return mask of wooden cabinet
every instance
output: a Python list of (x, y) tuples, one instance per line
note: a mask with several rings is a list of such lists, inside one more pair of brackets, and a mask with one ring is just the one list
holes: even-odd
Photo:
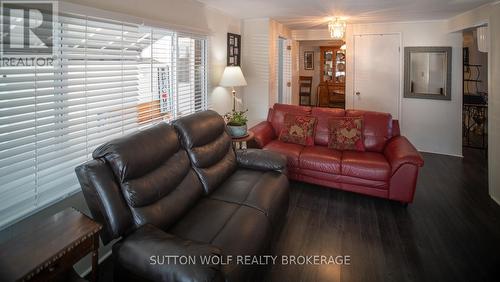
[(318, 106), (331, 107), (338, 107), (345, 108), (345, 92), (346, 70), (346, 65), (345, 50), (341, 50), (339, 46), (327, 46), (323, 47), (320, 47), (320, 83), (317, 90), (317, 96)]

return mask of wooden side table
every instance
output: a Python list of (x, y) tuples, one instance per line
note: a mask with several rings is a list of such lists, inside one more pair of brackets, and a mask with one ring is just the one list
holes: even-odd
[(25, 232), (0, 245), (0, 281), (61, 281), (74, 272), (73, 265), (88, 254), (92, 253), (92, 264), (91, 281), (97, 281), (97, 271), (99, 240), (98, 234), (102, 226), (80, 212), (72, 208), (68, 208), (46, 219), (41, 221)]
[(235, 150), (242, 149), (247, 149), (247, 142), (248, 142), (254, 139), (254, 134), (252, 131), (248, 131), (248, 135), (244, 137), (236, 138), (232, 138), (233, 146)]

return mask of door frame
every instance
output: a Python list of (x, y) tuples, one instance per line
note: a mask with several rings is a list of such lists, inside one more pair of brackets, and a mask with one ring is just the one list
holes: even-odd
[(353, 78), (352, 79), (352, 91), (351, 95), (352, 102), (352, 106), (354, 106), (354, 101), (356, 89), (355, 90), (356, 80), (356, 75), (355, 77), (356, 71), (355, 67), (356, 65), (356, 56), (355, 52), (356, 44), (356, 37), (358, 36), (391, 35), (397, 35), (399, 38), (399, 82), (398, 80), (399, 88), (399, 93), (397, 96), (398, 100), (397, 105), (398, 119), (400, 127), (402, 127), (402, 103), (404, 87), (404, 84), (402, 83), (404, 74), (402, 72), (404, 61), (402, 49), (404, 48), (403, 43), (402, 32), (389, 32), (385, 33), (357, 33), (352, 35), (352, 42), (353, 46), (352, 50), (353, 54), (352, 59), (352, 70), (353, 68), (352, 74)]
[[(292, 81), (293, 71), (292, 60), (293, 62), (292, 53), (292, 40), (283, 36), (279, 36), (276, 43), (277, 47), (276, 74), (276, 96), (275, 98), (278, 103), (280, 102), (280, 95), (282, 99), (281, 103), (286, 104), (292, 104), (293, 100)], [(284, 70), (287, 66), (288, 62), (288, 73)], [(285, 79), (285, 74), (287, 74), (290, 76)], [(290, 49), (287, 47), (290, 46)]]

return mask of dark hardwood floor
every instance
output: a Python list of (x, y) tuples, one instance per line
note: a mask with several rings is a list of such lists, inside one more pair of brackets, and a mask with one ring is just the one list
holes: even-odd
[[(488, 195), (486, 158), (482, 150), (466, 149), (464, 159), (434, 154), (424, 154), (425, 164), (420, 174), (414, 203), (405, 208), (401, 204), (385, 200), (297, 182), (292, 183), (290, 208), (288, 218), (275, 251), (276, 255), (350, 255), (351, 265), (329, 265), (309, 266), (275, 265), (270, 269), (266, 280), (271, 281), (500, 281), (500, 208)], [(101, 267), (101, 281), (111, 281), (111, 263), (109, 258)]]

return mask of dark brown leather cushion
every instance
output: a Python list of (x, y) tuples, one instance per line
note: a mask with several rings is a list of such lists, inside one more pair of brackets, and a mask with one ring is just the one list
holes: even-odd
[(245, 168), (266, 171), (274, 170), (275, 171), (285, 171), (287, 167), (287, 161), (285, 156), (281, 154), (275, 152), (267, 151), (259, 149), (248, 149), (244, 150), (237, 150), (236, 155), (239, 168)]
[(135, 225), (139, 226), (149, 223), (161, 228), (166, 229), (183, 215), (202, 195), (201, 183), (192, 169), (187, 153), (181, 148), (175, 129), (171, 126), (163, 122), (134, 134), (111, 141), (94, 150), (94, 158), (104, 158), (113, 170), (116, 178), (119, 180), (122, 193), (132, 213)]
[[(168, 232), (174, 234), (178, 237), (210, 244), (220, 248), (224, 255), (262, 255), (269, 245), (271, 241), (272, 234), (273, 229), (267, 216), (261, 211), (252, 207), (209, 198), (205, 198), (200, 201), (185, 217)], [(252, 266), (245, 266), (237, 265), (233, 260), (232, 264), (223, 266), (223, 271), (226, 281), (249, 281), (249, 277), (252, 277), (254, 269)]]
[(226, 178), (233, 173), (237, 166), (236, 157), (232, 147), (232, 141), (225, 129), (225, 123), (222, 117), (217, 113), (213, 111), (205, 111), (180, 118), (173, 123), (179, 133), (182, 144), (188, 153), (193, 167), (197, 173), (203, 185), (206, 195), (215, 190)]
[(288, 191), (288, 179), (281, 173), (274, 171), (260, 171), (248, 169), (239, 169), (234, 173), (215, 191), (209, 196), (210, 198), (252, 207), (264, 213), (272, 223), (278, 225), (280, 217), (282, 212), (287, 211), (289, 198)]

